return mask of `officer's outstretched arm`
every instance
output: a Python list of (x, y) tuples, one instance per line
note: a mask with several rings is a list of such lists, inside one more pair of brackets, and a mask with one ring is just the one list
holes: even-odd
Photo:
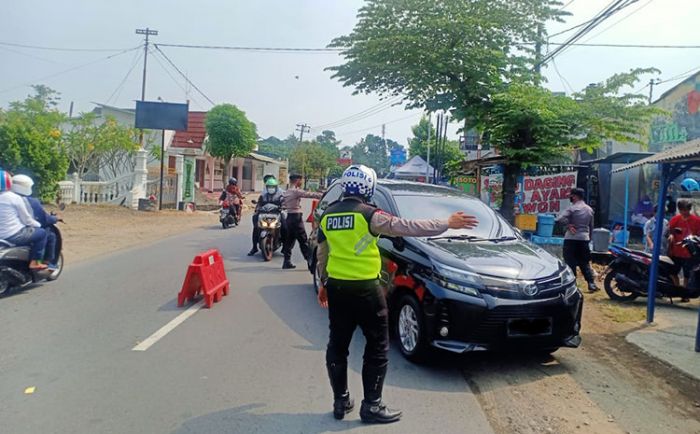
[(478, 226), (478, 221), (475, 217), (467, 215), (461, 212), (455, 213), (448, 218), (444, 219), (419, 219), (413, 220), (396, 217), (379, 210), (372, 217), (370, 224), (372, 232), (376, 235), (401, 236), (413, 236), (417, 237), (426, 236), (433, 236), (441, 234), (450, 229), (469, 229)]

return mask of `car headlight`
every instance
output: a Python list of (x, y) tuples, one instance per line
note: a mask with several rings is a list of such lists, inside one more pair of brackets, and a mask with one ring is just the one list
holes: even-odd
[(440, 285), (448, 289), (474, 296), (480, 296), (479, 289), (484, 286), (480, 276), (474, 273), (435, 262), (433, 264), (437, 280)]
[(563, 287), (564, 286), (570, 285), (576, 281), (576, 277), (574, 273), (569, 266), (565, 266), (565, 268), (561, 274), (561, 279)]

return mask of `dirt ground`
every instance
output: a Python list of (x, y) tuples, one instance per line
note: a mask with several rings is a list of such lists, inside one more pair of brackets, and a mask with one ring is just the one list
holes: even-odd
[(199, 212), (189, 213), (167, 210), (159, 212), (138, 212), (123, 207), (107, 206), (87, 206), (69, 205), (61, 214), (66, 223), (59, 226), (64, 238), (64, 258), (67, 264), (72, 264), (96, 257), (102, 254), (109, 253), (145, 244), (205, 226), (218, 224), (218, 215), (211, 212)]
[[(628, 332), (645, 326), (645, 299), (627, 305), (611, 302), (602, 291), (594, 294), (585, 294), (584, 314), (582, 328), (583, 343), (579, 349), (562, 349), (550, 356), (518, 356), (509, 358), (498, 355), (479, 356), (470, 361), (464, 371), (465, 377), (475, 391), (494, 428), (497, 433), (676, 433), (681, 434), (700, 433), (700, 382), (649, 356), (624, 339)], [(698, 302), (683, 307), (697, 309)], [(600, 278), (603, 270), (598, 268)]]
[[(625, 305), (611, 302), (602, 290), (595, 294), (585, 294), (584, 315), (582, 328), (583, 344), (579, 349), (561, 349), (552, 356), (539, 356), (491, 354), (470, 354), (459, 358), (443, 355), (448, 364), (459, 368), (479, 399), (495, 431), (500, 434), (521, 433), (604, 433), (681, 434), (700, 433), (700, 383), (644, 353), (623, 339), (629, 331), (644, 327), (645, 307), (644, 300)], [(141, 245), (201, 227), (218, 224), (217, 214), (209, 212), (186, 213), (171, 211), (156, 213), (139, 212), (113, 207), (70, 206), (62, 214), (67, 223), (61, 226), (66, 242), (65, 255), (67, 263), (76, 263), (104, 254)], [(697, 300), (688, 307), (697, 309)], [(601, 278), (603, 269), (597, 268)]]

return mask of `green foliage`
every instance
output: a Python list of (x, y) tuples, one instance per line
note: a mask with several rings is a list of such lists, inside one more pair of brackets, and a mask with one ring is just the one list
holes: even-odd
[(604, 140), (610, 139), (628, 143), (646, 144), (651, 119), (664, 112), (646, 104), (644, 96), (621, 93), (622, 88), (632, 86), (639, 80), (639, 75), (653, 71), (646, 69), (637, 69), (623, 74), (617, 74), (604, 82), (591, 86), (572, 97), (555, 95), (548, 90), (528, 84), (513, 84), (504, 92), (494, 95), (488, 121), (483, 127), (490, 137), (491, 144), (509, 161), (504, 174), (504, 196), (502, 212), (507, 218), (512, 216), (515, 180), (521, 168), (531, 165), (550, 164), (570, 160), (574, 151), (582, 149), (590, 151), (602, 145)]
[[(222, 159), (227, 167), (230, 163), (231, 159), (235, 157), (244, 157), (254, 150), (257, 137), (256, 128), (255, 124), (248, 120), (244, 112), (240, 110), (235, 106), (230, 104), (222, 104), (216, 106), (209, 111), (206, 118), (205, 124), (208, 137), (208, 152), (213, 156)], [(225, 170), (223, 176), (222, 182), (226, 185), (227, 174)]]
[(537, 34), (537, 26), (549, 20), (560, 21), (565, 12), (559, 11), (560, 2), (548, 0), (488, 1), (458, 0), (429, 1), (421, 0), (368, 0), (360, 10), (357, 23), (352, 33), (335, 39), (329, 46), (343, 49), (345, 64), (329, 68), (337, 79), (347, 86), (355, 86), (357, 92), (404, 96), (410, 108), (425, 108), (431, 111), (450, 110), (452, 118), (460, 121), (466, 119), (473, 125), (487, 109), (491, 94), (505, 89), (506, 83), (517, 81), (533, 81), (537, 78), (534, 72), (534, 43), (547, 36)]
[(94, 113), (86, 113), (77, 118), (70, 120), (70, 129), (63, 137), (64, 148), (73, 168), (81, 177), (91, 168), (96, 170), (101, 166), (114, 169), (113, 177), (117, 174), (119, 167), (116, 163), (122, 162), (127, 158), (133, 155), (140, 145), (136, 142), (137, 134), (136, 130), (120, 124), (112, 117), (108, 117), (101, 123)]
[(335, 156), (325, 147), (315, 141), (313, 142), (304, 142), (296, 146), (293, 150), (289, 158), (290, 168), (290, 173), (298, 173), (305, 177), (314, 177), (323, 178), (327, 176), (329, 170), (337, 165)]
[(37, 195), (46, 201), (54, 199), (58, 188), (57, 183), (65, 178), (69, 163), (62, 146), (59, 127), (65, 116), (55, 108), (59, 100), (59, 93), (45, 86), (33, 86), (35, 94), (29, 96), (23, 101), (12, 102), (8, 110), (0, 112), (0, 160), (4, 169), (17, 173), (23, 173), (31, 176), (36, 184), (35, 190)]
[[(435, 161), (436, 157), (436, 134), (435, 127), (430, 125), (428, 117), (422, 117), (418, 124), (412, 127), (413, 137), (409, 139), (409, 153), (411, 157), (418, 155), (422, 158), (427, 161), (427, 152), (429, 129), (431, 127), (430, 134), (431, 161)], [(463, 155), (459, 148), (459, 143), (456, 141), (448, 140), (442, 150), (442, 158), (445, 164), (456, 164), (463, 160)]]
[(387, 144), (383, 141), (381, 137), (371, 134), (369, 134), (352, 148), (352, 160), (354, 164), (363, 164), (374, 169), (380, 177), (387, 174), (389, 169), (389, 162)]
[(286, 138), (287, 139), (282, 140), (274, 136), (271, 136), (258, 142), (258, 152), (261, 154), (280, 159), (287, 159), (290, 155), (296, 145), (297, 145), (298, 141), (295, 136), (291, 135)]
[(329, 152), (334, 155), (336, 159), (340, 157), (339, 145), (341, 144), (341, 141), (336, 139), (335, 132), (328, 130), (324, 130), (321, 135), (316, 136), (316, 142), (320, 144), (325, 149)]

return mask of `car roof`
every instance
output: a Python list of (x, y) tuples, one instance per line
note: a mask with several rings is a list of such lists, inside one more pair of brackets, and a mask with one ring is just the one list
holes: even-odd
[(393, 195), (441, 195), (458, 196), (466, 198), (474, 198), (461, 191), (450, 187), (407, 181), (384, 179), (378, 180), (378, 185), (389, 191)]

